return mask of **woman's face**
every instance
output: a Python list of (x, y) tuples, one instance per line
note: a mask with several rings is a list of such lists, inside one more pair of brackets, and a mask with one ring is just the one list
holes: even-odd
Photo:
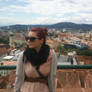
[[(33, 48), (37, 50), (40, 48), (43, 42), (43, 39), (39, 39), (36, 32), (31, 32), (31, 30), (28, 34), (29, 39), (27, 41), (29, 48)], [(30, 39), (31, 37), (31, 41)]]

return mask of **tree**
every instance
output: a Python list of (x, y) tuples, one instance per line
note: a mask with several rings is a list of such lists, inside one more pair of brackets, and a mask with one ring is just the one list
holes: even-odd
[(64, 47), (59, 44), (58, 46), (57, 44), (57, 50), (58, 50), (60, 54), (64, 54), (66, 51)]
[(9, 38), (7, 39), (3, 38), (0, 38), (0, 43), (7, 44), (9, 44)]

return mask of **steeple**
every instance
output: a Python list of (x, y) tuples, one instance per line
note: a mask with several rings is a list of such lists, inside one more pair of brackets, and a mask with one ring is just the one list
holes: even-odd
[(9, 42), (10, 48), (15, 48), (14, 39), (14, 34), (15, 33), (11, 32), (8, 34), (10, 35), (9, 38)]

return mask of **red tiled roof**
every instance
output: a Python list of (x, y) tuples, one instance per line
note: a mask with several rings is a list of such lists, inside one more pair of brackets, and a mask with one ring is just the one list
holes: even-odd
[(81, 61), (85, 63), (83, 64), (92, 64), (92, 56), (77, 56), (79, 62), (81, 62)]
[(92, 92), (92, 69), (59, 69), (58, 71), (57, 69), (56, 87), (56, 89), (57, 87), (56, 92)]
[(0, 44), (0, 56), (7, 53), (7, 49), (9, 48), (9, 45), (5, 44)]
[[(81, 87), (80, 80), (79, 82), (79, 77), (78, 73), (74, 72), (71, 70), (66, 71), (64, 70), (65, 71), (62, 70), (57, 72), (57, 77), (58, 81), (57, 86), (58, 88), (62, 87), (60, 88), (73, 88), (73, 87), (77, 88)], [(73, 78), (72, 79), (72, 77), (73, 77)]]
[(9, 47), (9, 45), (5, 44), (0, 44), (0, 47)]
[(58, 92), (92, 92), (92, 88), (59, 88), (55, 91)]
[(13, 89), (0, 89), (0, 92), (13, 92)]
[(4, 61), (3, 64), (4, 65), (10, 66), (11, 65), (16, 65), (18, 63), (15, 61)]

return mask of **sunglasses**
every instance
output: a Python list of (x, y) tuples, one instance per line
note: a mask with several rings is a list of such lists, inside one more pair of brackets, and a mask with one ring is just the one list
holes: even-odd
[(31, 40), (29, 41), (33, 42), (37, 39), (38, 39), (40, 38), (32, 37), (25, 37), (26, 41)]

